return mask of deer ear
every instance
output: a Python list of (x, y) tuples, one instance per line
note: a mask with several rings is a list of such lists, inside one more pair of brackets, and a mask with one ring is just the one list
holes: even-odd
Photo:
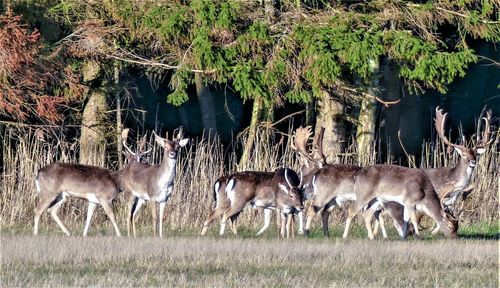
[(184, 147), (189, 141), (189, 139), (187, 138), (185, 138), (179, 141), (179, 145), (180, 147)]
[(476, 151), (477, 154), (482, 154), (487, 150), (484, 148), (477, 148)]
[(155, 134), (155, 140), (158, 144), (159, 145), (163, 148), (165, 148), (165, 139), (164, 139), (161, 137)]
[(457, 153), (461, 156), (463, 156), (463, 152), (462, 149), (461, 149), (458, 147), (454, 147), (455, 151), (457, 151)]
[(288, 188), (284, 185), (280, 183), (278, 185), (280, 189), (288, 195), (290, 195)]

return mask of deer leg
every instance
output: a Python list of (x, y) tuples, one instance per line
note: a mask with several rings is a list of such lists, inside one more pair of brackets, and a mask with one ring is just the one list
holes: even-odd
[(402, 240), (405, 240), (408, 234), (408, 224), (410, 216), (408, 206), (406, 205), (404, 205), (403, 214), (403, 231)]
[(260, 235), (269, 227), (271, 219), (272, 210), (268, 209), (264, 209), (264, 224), (261, 229), (257, 232), (256, 236), (258, 236)]
[(97, 205), (96, 203), (90, 202), (89, 201), (88, 206), (86, 222), (83, 233), (83, 237), (86, 237), (87, 235), (91, 220), (95, 209)]
[(158, 232), (158, 218), (157, 203), (154, 201), (150, 201), (149, 205), (150, 205), (151, 210), (152, 214), (153, 228), (154, 236), (157, 236)]
[(325, 208), (321, 213), (322, 221), (323, 232), (324, 236), (329, 237), (329, 234), (328, 223), (330, 212), (329, 210)]
[(301, 211), (299, 212), (298, 213), (299, 228), (298, 233), (299, 235), (303, 235), (304, 233), (304, 213), (305, 212)]
[(132, 220), (133, 214), (138, 202), (138, 198), (133, 196), (132, 195), (130, 199), (129, 199), (127, 204), (128, 208), (126, 219), (127, 225), (127, 234), (129, 238), (131, 236)]
[(159, 203), (159, 216), (160, 214), (159, 221), (159, 235), (161, 239), (163, 236), (163, 216), (166, 203), (166, 201)]
[(376, 221), (374, 225), (373, 234), (375, 237), (378, 233), (379, 227), (380, 225), (380, 230), (381, 228), (383, 238), (387, 238), (387, 234), (386, 230), (385, 223), (382, 212), (381, 210), (376, 210), (373, 215), (375, 216)]
[(350, 228), (352, 221), (352, 219), (356, 216), (359, 211), (365, 204), (364, 202), (358, 201), (354, 203), (354, 205), (349, 208), (344, 231), (343, 236), (343, 238), (347, 238)]
[(136, 197), (137, 201), (135, 208), (130, 216), (131, 218), (132, 226), (133, 236), (136, 237), (136, 227), (135, 223), (137, 219), (137, 214), (139, 210), (145, 202), (145, 200), (141, 199)]
[(213, 223), (214, 220), (221, 216), (224, 212), (225, 207), (217, 207), (216, 209), (209, 213), (209, 214), (205, 222), (202, 230), (201, 235), (205, 235), (209, 226)]
[(417, 227), (418, 223), (418, 222), (415, 209), (410, 209), (410, 216), (411, 222), (414, 228), (414, 237), (418, 239), (419, 237), (420, 239), (420, 235)]
[(287, 215), (283, 213), (280, 213), (281, 220), (280, 237), (283, 238), (285, 237), (285, 233), (287, 221)]
[(110, 219), (115, 230), (116, 235), (119, 237), (121, 237), (121, 233), (116, 222), (115, 214), (114, 213), (112, 208), (111, 201), (109, 201), (101, 200), (100, 203), (104, 209), (109, 219)]
[(58, 199), (56, 198), (60, 195), (59, 193), (55, 199), (47, 198), (40, 197), (40, 201), (35, 209), (34, 223), (34, 227), (33, 234), (36, 236), (38, 234), (39, 226), (39, 221), (42, 214), (52, 203), (54, 201)]
[(306, 214), (307, 215), (306, 219), (305, 236), (307, 237), (309, 234), (314, 216), (316, 215), (319, 210), (319, 208), (318, 208), (313, 205), (311, 205), (307, 211)]
[(58, 216), (57, 212), (60, 207), (64, 202), (65, 201), (65, 197), (61, 194), (59, 194), (57, 198), (53, 201), (48, 209), (50, 212), (52, 217), (63, 231), (67, 236), (70, 236), (70, 232), (68, 230), (64, 225)]
[[(243, 208), (246, 203), (242, 204), (244, 205), (240, 205), (235, 207), (230, 207), (225, 210), (221, 221), (221, 227), (219, 235), (224, 235), (225, 225), (228, 219), (232, 217), (234, 215), (240, 212)], [(234, 235), (237, 235), (236, 227), (234, 225), (230, 225), (230, 227)]]

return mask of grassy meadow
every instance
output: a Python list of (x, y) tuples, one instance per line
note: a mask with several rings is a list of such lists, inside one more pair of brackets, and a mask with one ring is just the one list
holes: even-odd
[(257, 287), (261, 286), (284, 287), (498, 287), (498, 241), (472, 239), (450, 240), (445, 239), (400, 241), (392, 239), (371, 241), (354, 237), (349, 239), (314, 237), (310, 239), (299, 238), (288, 240), (276, 239), (272, 230), (261, 238), (246, 236), (240, 237), (228, 236), (220, 238), (216, 236), (202, 237), (188, 233), (183, 235), (171, 234), (164, 239), (149, 237), (132, 238), (97, 235), (87, 238), (79, 236), (66, 237), (58, 233), (46, 234), (36, 238), (26, 233), (6, 233), (0, 236), (1, 242), (2, 268), (0, 274), (2, 287), (92, 286), (119, 287), (123, 286), (218, 287)]

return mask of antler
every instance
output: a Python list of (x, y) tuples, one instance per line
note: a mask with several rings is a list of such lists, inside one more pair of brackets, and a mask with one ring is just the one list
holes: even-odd
[(311, 161), (314, 162), (315, 160), (311, 154), (307, 152), (307, 147), (306, 149), (307, 142), (311, 135), (312, 135), (311, 128), (310, 126), (304, 127), (300, 126), (294, 133), (292, 137), (293, 140), (291, 145), (294, 150), (301, 155)]
[(129, 130), (131, 129), (127, 128), (123, 130), (121, 134), (122, 142), (122, 143), (124, 147), (127, 151), (130, 154), (135, 156), (136, 154), (130, 149), (126, 143), (128, 136)]
[(326, 164), (326, 156), (324, 155), (323, 148), (323, 140), (325, 129), (324, 127), (321, 127), (320, 131), (317, 137), (316, 143), (317, 143), (317, 152), (321, 158), (323, 162), (323, 164)]
[(482, 139), (479, 139), (479, 129), (480, 127), (478, 126), (477, 140), (476, 149), (479, 148), (483, 148), (490, 144), (494, 141), (494, 137), (488, 141), (489, 136), (490, 132), (491, 119), (492, 117), (491, 111), (486, 111), (486, 117), (482, 117), (482, 120), (486, 121), (485, 122), (485, 128), (482, 134)]
[(146, 141), (147, 136), (145, 133), (144, 135), (140, 141), (138, 145), (138, 157), (139, 157), (148, 153), (151, 151), (152, 151), (153, 148), (148, 149), (150, 150), (144, 151), (143, 151), (145, 147), (147, 140)]
[(462, 145), (459, 145), (451, 143), (444, 135), (444, 124), (446, 117), (447, 113), (443, 114), (443, 110), (438, 107), (436, 107), (436, 111), (435, 126), (437, 132), (439, 136), (447, 146), (455, 147), (461, 149), (466, 149), (466, 147)]

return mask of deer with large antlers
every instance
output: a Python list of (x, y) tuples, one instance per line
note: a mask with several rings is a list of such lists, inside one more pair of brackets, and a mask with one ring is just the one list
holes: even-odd
[[(228, 198), (230, 202), (230, 206), (224, 211), (221, 223), (220, 235), (224, 235), (225, 224), (229, 218), (235, 220), (235, 218), (249, 202), (253, 207), (264, 209), (265, 222), (262, 228), (258, 231), (257, 235), (262, 234), (269, 226), (272, 211), (278, 209), (285, 215), (302, 210), (302, 201), (300, 192), (297, 186), (299, 183), (298, 175), (292, 170), (288, 168), (281, 168), (274, 172), (260, 172), (254, 171), (238, 172), (233, 174), (228, 178), (225, 190)], [(232, 224), (231, 229), (234, 234), (238, 234), (236, 228)]]
[[(143, 164), (136, 161), (133, 161), (118, 173), (120, 186), (124, 191), (128, 203), (127, 230), (129, 237), (131, 234), (131, 229), (134, 237), (136, 236), (135, 219), (138, 211), (145, 202), (150, 202), (150, 206), (152, 211), (153, 229), (155, 236), (163, 237), (163, 216), (166, 203), (173, 191), (176, 163), (179, 150), (188, 143), (188, 139), (183, 137), (182, 126), (176, 138), (172, 140), (160, 137), (153, 132), (155, 136), (155, 140), (164, 150), (163, 160), (160, 164), (156, 165)], [(130, 154), (132, 150), (128, 147), (124, 141), (124, 146)], [(158, 218), (158, 211), (160, 216)]]
[(485, 128), (480, 139), (479, 135), (480, 125), (478, 125), (478, 130), (475, 147), (469, 148), (464, 145), (457, 145), (448, 140), (444, 132), (444, 126), (447, 114), (437, 107), (436, 110), (435, 127), (438, 135), (443, 142), (448, 146), (453, 148), (460, 155), (460, 159), (454, 167), (442, 167), (423, 170), (430, 179), (444, 206), (448, 207), (453, 205), (466, 187), (469, 185), (472, 174), (475, 167), (478, 155), (484, 153), (487, 147), (494, 139), (489, 141), (491, 114), (488, 110), (485, 117), (481, 119), (485, 121)]
[(117, 236), (121, 236), (112, 207), (112, 202), (118, 194), (119, 190), (115, 175), (110, 170), (99, 167), (86, 165), (66, 163), (54, 163), (39, 169), (36, 178), (36, 190), (39, 196), (39, 201), (35, 210), (34, 225), (34, 235), (38, 235), (38, 230), (40, 217), (47, 208), (50, 212), (52, 217), (67, 236), (71, 235), (58, 216), (58, 210), (68, 197), (74, 197), (88, 200), (87, 217), (85, 227), (83, 232), (83, 236), (87, 236), (91, 220), (95, 209), (98, 204), (102, 206), (113, 225)]

